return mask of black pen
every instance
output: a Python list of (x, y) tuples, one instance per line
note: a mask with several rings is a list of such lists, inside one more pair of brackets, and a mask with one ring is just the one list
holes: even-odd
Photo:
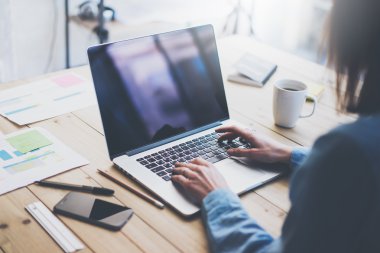
[(84, 192), (100, 195), (104, 195), (109, 196), (114, 194), (114, 190), (106, 188), (96, 187), (81, 185), (76, 185), (63, 183), (59, 182), (43, 181), (37, 181), (34, 183), (36, 183), (41, 186), (49, 187), (53, 188), (70, 190)]

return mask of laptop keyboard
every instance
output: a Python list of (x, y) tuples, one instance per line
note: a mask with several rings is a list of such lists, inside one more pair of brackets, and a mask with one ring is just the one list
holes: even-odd
[(216, 163), (229, 157), (226, 151), (231, 148), (248, 148), (250, 144), (246, 144), (240, 140), (235, 140), (231, 142), (217, 142), (220, 134), (216, 133), (211, 133), (180, 144), (160, 151), (156, 153), (153, 153), (142, 158), (137, 159), (138, 162), (166, 181), (170, 181), (175, 162), (186, 163), (196, 158), (200, 157), (211, 163)]

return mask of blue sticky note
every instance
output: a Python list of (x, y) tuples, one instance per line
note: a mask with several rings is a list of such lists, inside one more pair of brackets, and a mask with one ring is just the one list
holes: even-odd
[(19, 151), (14, 151), (13, 153), (18, 157), (23, 155), (23, 153)]
[(11, 159), (12, 159), (12, 157), (9, 153), (4, 150), (0, 150), (0, 158), (5, 161)]

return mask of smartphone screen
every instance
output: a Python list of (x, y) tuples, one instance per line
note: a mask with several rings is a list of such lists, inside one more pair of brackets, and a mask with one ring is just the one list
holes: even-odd
[(122, 228), (131, 217), (133, 213), (132, 209), (127, 207), (108, 202), (94, 197), (90, 195), (82, 193), (71, 192), (64, 197), (54, 208), (54, 212), (70, 217), (75, 218), (97, 225), (114, 230), (118, 230)]

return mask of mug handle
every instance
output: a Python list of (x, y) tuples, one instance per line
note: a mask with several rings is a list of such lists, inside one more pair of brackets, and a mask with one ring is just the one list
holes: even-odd
[(311, 100), (312, 100), (313, 104), (313, 108), (311, 113), (307, 115), (301, 115), (300, 118), (306, 118), (310, 117), (314, 114), (317, 104), (317, 99), (316, 97), (312, 95), (308, 95), (307, 98)]

